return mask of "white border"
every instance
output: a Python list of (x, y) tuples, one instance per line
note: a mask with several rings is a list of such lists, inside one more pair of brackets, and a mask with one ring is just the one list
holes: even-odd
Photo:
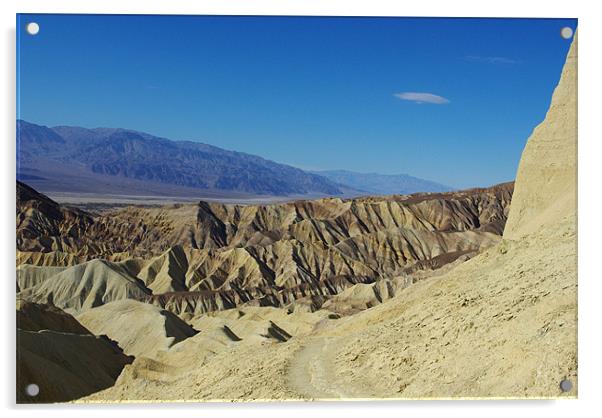
[[(601, 171), (602, 167), (599, 102), (602, 97), (599, 79), (602, 72), (599, 48), (602, 18), (593, 1), (556, 1), (528, 2), (524, 0), (505, 0), (494, 3), (474, 0), (390, 2), (378, 0), (303, 0), (220, 0), (205, 1), (161, 0), (89, 0), (85, 1), (61, 0), (3, 0), (0, 4), (3, 33), (1, 67), (4, 97), (0, 103), (2, 123), (2, 198), (2, 265), (4, 288), (2, 359), (4, 363), (2, 380), (2, 404), (9, 415), (56, 417), (66, 418), (84, 413), (92, 417), (106, 417), (106, 413), (117, 414), (138, 412), (150, 417), (164, 417), (168, 414), (237, 415), (269, 417), (304, 416), (308, 414), (325, 413), (352, 417), (385, 413), (406, 414), (413, 416), (447, 415), (453, 417), (527, 415), (544, 413), (546, 417), (588, 416), (602, 407), (596, 403), (602, 388), (600, 362), (600, 300), (602, 296), (600, 270), (596, 259), (600, 250)], [(219, 14), (395, 16), (552, 17), (579, 17), (579, 311), (579, 401), (426, 401), (332, 403), (240, 404), (130, 405), (88, 406), (15, 407), (14, 402), (14, 234), (15, 104), (15, 16), (16, 12), (151, 14)]]

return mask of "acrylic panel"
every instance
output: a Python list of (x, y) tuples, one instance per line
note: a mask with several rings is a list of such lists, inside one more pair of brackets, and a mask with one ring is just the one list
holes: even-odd
[(17, 16), (16, 398), (19, 403), (84, 402), (125, 402), (553, 398), (577, 396), (577, 182), (577, 19), (549, 19), (95, 15), (21, 14)]

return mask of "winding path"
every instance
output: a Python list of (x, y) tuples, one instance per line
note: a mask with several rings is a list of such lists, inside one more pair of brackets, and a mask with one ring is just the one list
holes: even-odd
[(293, 390), (303, 397), (314, 400), (332, 400), (366, 398), (372, 396), (366, 391), (355, 387), (349, 383), (341, 384), (335, 373), (334, 358), (336, 351), (335, 347), (340, 344), (339, 338), (331, 337), (312, 337), (295, 355), (289, 368), (288, 383)]

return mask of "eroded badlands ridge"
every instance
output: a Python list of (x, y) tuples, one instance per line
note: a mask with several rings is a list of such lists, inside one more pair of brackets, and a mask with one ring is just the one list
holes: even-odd
[(21, 298), (44, 303), (50, 301), (60, 308), (78, 312), (118, 299), (131, 298), (159, 305), (177, 314), (195, 314), (234, 307), (244, 303), (273, 306), (304, 305), (311, 310), (318, 309), (325, 299), (356, 283), (373, 283), (380, 280), (400, 278), (407, 282), (408, 273), (435, 268), (493, 245), (500, 239), (510, 203), (513, 185), (509, 183), (486, 189), (475, 189), (461, 192), (347, 200), (329, 199), (260, 206), (242, 206), (205, 203), (154, 208), (131, 207), (97, 215), (59, 205), (20, 182), (17, 214), (18, 282)]
[(133, 207), (111, 211), (102, 215), (93, 215), (81, 210), (62, 206), (24, 184), (17, 181), (17, 249), (23, 252), (65, 252), (89, 258), (114, 256), (119, 253), (142, 257), (155, 256), (177, 245), (193, 249), (212, 249), (257, 246), (265, 247), (278, 241), (295, 240), (306, 242), (321, 242), (327, 245), (334, 245), (355, 236), (402, 228), (428, 232), (460, 232), (472, 230), (502, 234), (514, 184), (508, 183), (488, 188), (436, 194), (422, 194), (343, 200), (334, 198), (267, 205), (230, 205), (202, 202), (197, 205), (176, 205), (153, 208)]

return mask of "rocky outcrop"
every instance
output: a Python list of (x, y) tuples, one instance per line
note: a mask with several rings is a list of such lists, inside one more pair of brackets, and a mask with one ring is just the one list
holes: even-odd
[(26, 264), (22, 264), (17, 267), (16, 272), (17, 279), (16, 288), (17, 292), (33, 287), (45, 281), (49, 278), (65, 270), (68, 267), (56, 266), (41, 266)]
[(181, 246), (175, 246), (165, 253), (146, 262), (142, 268), (138, 273), (137, 276), (142, 279), (148, 288), (154, 293), (161, 293), (183, 291), (187, 290), (186, 279), (186, 273), (188, 269), (188, 260), (184, 251)]
[[(73, 334), (62, 332), (43, 330), (35, 332), (17, 329), (18, 350), (17, 355), (17, 402), (22, 403), (37, 402), (35, 403), (63, 402), (79, 398), (112, 386), (125, 365), (132, 362), (133, 358), (124, 355), (119, 347), (105, 337), (96, 337), (92, 335)], [(36, 397), (29, 397), (26, 393), (26, 386), (34, 382), (41, 390)]]
[(71, 248), (76, 245), (79, 237), (94, 221), (92, 216), (82, 211), (75, 209), (65, 208), (21, 182), (17, 182), (17, 248), (21, 251), (47, 252), (53, 250), (60, 250), (64, 248)]
[(566, 214), (575, 212), (577, 199), (577, 36), (576, 34), (567, 57), (560, 81), (554, 92), (549, 109), (543, 122), (535, 128), (524, 149), (519, 166), (516, 179), (516, 188), (512, 204), (512, 208), (504, 234), (505, 238), (516, 239), (540, 229), (553, 228)]
[(42, 266), (72, 266), (87, 261), (89, 257), (73, 255), (75, 254), (56, 251), (45, 252), (27, 251), (21, 251), (17, 250), (16, 257), (16, 262), (17, 266), (25, 265)]
[(325, 300), (358, 283), (374, 283), (374, 278), (367, 276), (335, 276), (315, 283), (303, 283), (293, 288), (280, 288), (276, 286), (257, 287), (248, 289), (215, 290), (180, 292), (160, 294), (147, 297), (146, 302), (164, 308), (181, 316), (188, 315), (197, 315), (209, 312), (231, 309), (240, 306), (254, 306), (287, 307), (299, 299), (313, 298), (317, 296), (322, 298), (313, 299), (312, 304), (308, 307), (309, 311), (319, 310)]
[(368, 309), (384, 302), (392, 298), (402, 290), (412, 284), (413, 280), (407, 276), (385, 279), (369, 284), (357, 284), (341, 292), (325, 301), (321, 306), (321, 308), (343, 315), (350, 315)]

